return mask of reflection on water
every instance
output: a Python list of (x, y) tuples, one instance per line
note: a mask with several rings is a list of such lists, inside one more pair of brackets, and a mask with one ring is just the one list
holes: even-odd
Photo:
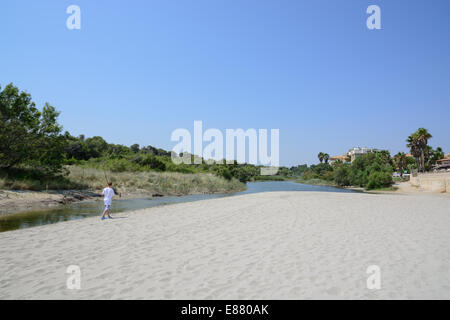
[[(272, 181), (266, 182), (247, 183), (247, 191), (230, 194), (189, 195), (176, 197), (164, 197), (151, 199), (132, 199), (124, 200), (118, 199), (113, 202), (112, 213), (116, 213), (133, 210), (141, 209), (170, 204), (189, 202), (200, 200), (218, 198), (246, 194), (275, 191), (311, 191), (334, 192), (353, 192), (348, 190), (325, 186), (318, 186), (302, 184), (286, 181)], [(0, 232), (1, 232), (60, 222), (78, 219), (93, 216), (100, 216), (103, 209), (103, 201), (85, 201), (87, 202), (76, 203), (55, 208), (29, 211), (4, 217), (0, 217)]]

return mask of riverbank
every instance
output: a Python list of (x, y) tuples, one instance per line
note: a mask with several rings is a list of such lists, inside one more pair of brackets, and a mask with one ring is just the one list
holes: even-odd
[(368, 193), (376, 193), (376, 190), (371, 190), (371, 191), (364, 189), (366, 188), (351, 186), (339, 186), (335, 183), (332, 181), (330, 181), (322, 179), (311, 179), (307, 180), (299, 179), (291, 179), (290, 181), (297, 183), (310, 185), (319, 186), (325, 186), (337, 188), (359, 192)]
[[(301, 299), (314, 298), (337, 299), (448, 299), (450, 295), (448, 267), (450, 263), (450, 217), (447, 213), (450, 198), (439, 195), (375, 195), (359, 193), (302, 192), (271, 192), (193, 202), (117, 214), (113, 220), (102, 221), (96, 217), (1, 233), (0, 299)], [(70, 265), (79, 265), (81, 273), (81, 290), (68, 290), (65, 284), (69, 275), (65, 272)], [(367, 267), (378, 265), (381, 271), (381, 290), (367, 289)]]
[[(50, 208), (79, 201), (90, 200), (100, 197), (101, 191), (105, 186), (107, 179), (113, 182), (113, 186), (120, 195), (122, 199), (145, 198), (202, 194), (231, 193), (245, 190), (246, 185), (235, 179), (227, 180), (212, 174), (202, 173), (188, 174), (169, 172), (124, 172), (116, 173), (103, 171), (91, 168), (82, 168), (70, 165), (66, 180), (72, 184), (85, 186), (86, 190), (53, 190), (43, 191), (21, 190), (0, 190), (0, 216), (36, 209)], [(26, 186), (26, 182), (21, 183)]]
[[(288, 181), (265, 181), (263, 182), (249, 182), (246, 186), (246, 190), (238, 192), (228, 193), (199, 194), (179, 196), (165, 196), (161, 197), (153, 195), (140, 195), (116, 197), (113, 202), (112, 212), (115, 213), (145, 209), (157, 206), (211, 199), (222, 197), (227, 197), (248, 194), (266, 192), (291, 191), (337, 192), (352, 192), (344, 189), (324, 186), (317, 186), (301, 184)], [(94, 216), (98, 216), (103, 210), (103, 202), (101, 198), (96, 198), (95, 200), (79, 202), (67, 205), (38, 209), (33, 209), (0, 217), (0, 232), (10, 231), (20, 229), (55, 223)]]
[[(0, 217), (3, 217), (20, 213), (35, 211), (45, 209), (53, 209), (64, 208), (69, 204), (87, 201), (101, 201), (101, 189), (94, 192), (87, 190), (59, 190), (44, 192), (24, 191), (0, 190)], [(196, 195), (219, 194), (225, 194), (237, 192), (245, 190), (245, 188), (240, 188), (235, 191), (225, 191), (211, 193), (205, 192), (197, 192), (185, 194), (175, 194), (168, 193), (164, 194), (143, 190), (125, 190), (114, 199), (118, 200), (147, 199), (151, 200), (157, 198), (164, 198), (174, 196)]]
[(366, 190), (365, 188), (359, 187), (350, 186), (342, 187), (337, 186), (335, 183), (321, 179), (301, 180), (303, 179), (292, 179), (293, 182), (312, 185), (327, 186), (339, 188), (372, 194), (437, 194), (446, 193), (441, 191), (441, 189), (432, 190), (423, 188), (413, 185), (409, 181), (399, 182), (395, 182), (391, 187), (378, 189)]
[(335, 187), (339, 187), (332, 181), (330, 181), (322, 179), (310, 179), (306, 180), (299, 178), (293, 178), (288, 180), (298, 183), (314, 185), (318, 185)]
[(65, 205), (70, 203), (93, 199), (101, 195), (98, 193), (87, 191), (63, 190), (43, 192), (12, 190), (0, 190), (0, 217), (29, 210), (49, 208)]

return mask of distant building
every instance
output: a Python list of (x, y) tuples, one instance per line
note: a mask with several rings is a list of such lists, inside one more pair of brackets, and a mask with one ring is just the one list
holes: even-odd
[(436, 161), (436, 165), (433, 169), (433, 171), (449, 171), (450, 169), (450, 153), (444, 156), (444, 158)]
[(352, 163), (357, 157), (366, 154), (370, 152), (375, 152), (380, 150), (376, 149), (372, 149), (365, 147), (355, 147), (351, 149), (350, 149), (348, 153), (349, 158), (350, 157)]
[(349, 162), (347, 161), (348, 157), (346, 154), (344, 154), (342, 155), (334, 156), (329, 159), (330, 164), (332, 164), (336, 162), (337, 161), (341, 161), (343, 163)]
[(445, 158), (436, 161), (438, 165), (449, 164), (450, 164), (450, 153), (447, 154), (443, 157)]

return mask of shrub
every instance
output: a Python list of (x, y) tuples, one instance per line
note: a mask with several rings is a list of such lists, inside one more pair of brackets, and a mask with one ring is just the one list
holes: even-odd
[(160, 160), (155, 156), (151, 155), (148, 155), (144, 157), (141, 162), (141, 165), (146, 166), (150, 167), (149, 168), (161, 171), (165, 171), (166, 169), (166, 164)]
[(304, 180), (310, 180), (319, 178), (319, 175), (309, 168), (306, 171), (305, 170), (301, 176), (301, 179)]
[(357, 158), (351, 165), (341, 164), (335, 166), (334, 175), (334, 180), (338, 185), (343, 186), (353, 185), (366, 188), (367, 189), (373, 189), (387, 187), (391, 186), (393, 182), (392, 177), (392, 161), (388, 152), (384, 151), (379, 152), (374, 152), (366, 154)]
[(326, 171), (326, 172), (322, 174), (322, 178), (327, 181), (333, 181), (334, 179), (334, 171)]
[(217, 176), (225, 178), (227, 180), (231, 180), (233, 176), (232, 175), (230, 171), (227, 167), (221, 166), (219, 167), (217, 167), (216, 172), (215, 172)]
[[(232, 175), (240, 181), (244, 183), (248, 181), (249, 181), (252, 176), (250, 172), (243, 167), (239, 167), (235, 169), (234, 169)], [(231, 179), (225, 178), (229, 180)]]
[(368, 177), (368, 181), (365, 187), (370, 190), (371, 189), (377, 189), (385, 187), (388, 187), (392, 185), (392, 173), (388, 171), (374, 171), (370, 173)]
[(195, 171), (194, 165), (193, 167), (192, 165), (182, 164), (176, 165), (171, 161), (166, 164), (166, 171), (172, 172), (185, 173), (194, 173)]
[(350, 170), (349, 166), (344, 164), (337, 166), (333, 174), (335, 183), (340, 186), (347, 186), (351, 185)]

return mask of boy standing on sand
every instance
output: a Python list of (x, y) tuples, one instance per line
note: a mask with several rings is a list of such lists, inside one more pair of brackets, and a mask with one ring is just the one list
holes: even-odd
[(112, 201), (112, 199), (115, 194), (115, 193), (112, 187), (112, 183), (110, 182), (108, 182), (108, 186), (102, 190), (102, 195), (104, 199), (105, 208), (101, 218), (101, 220), (104, 220), (105, 218), (105, 214), (109, 215), (108, 216), (108, 218), (112, 219), (111, 215), (110, 217), (110, 212)]

